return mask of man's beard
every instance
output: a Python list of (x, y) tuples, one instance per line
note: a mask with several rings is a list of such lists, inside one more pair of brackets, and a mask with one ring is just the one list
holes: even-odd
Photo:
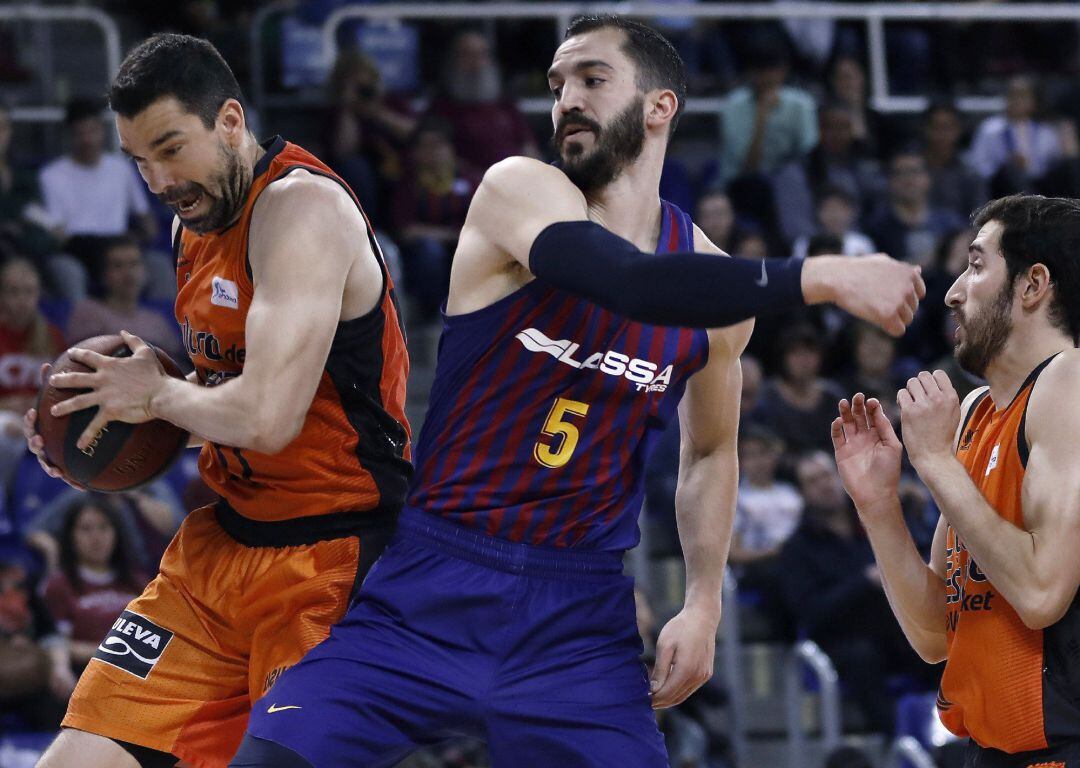
[(216, 188), (218, 194), (210, 194), (206, 187), (196, 182), (191, 182), (178, 189), (170, 190), (158, 196), (160, 200), (170, 207), (174, 212), (178, 212), (179, 201), (194, 194), (201, 194), (209, 203), (209, 208), (205, 214), (196, 218), (180, 218), (184, 228), (199, 235), (223, 229), (235, 219), (243, 206), (251, 183), (251, 174), (242, 161), (239, 152), (220, 143), (219, 154), (223, 161), (224, 168), (210, 179), (211, 186)]
[[(560, 120), (551, 142), (552, 149), (561, 159), (561, 168), (567, 176), (582, 192), (587, 194), (601, 189), (616, 179), (624, 169), (635, 161), (643, 150), (646, 136), (644, 122), (644, 98), (639, 95), (621, 112), (602, 127), (596, 122), (580, 114), (572, 112), (567, 114)], [(563, 140), (567, 131), (575, 126), (591, 130), (594, 136), (592, 151), (586, 151), (579, 143), (572, 141), (564, 146)]]
[(986, 370), (996, 357), (1002, 352), (1012, 330), (1011, 310), (1015, 285), (1009, 280), (988, 307), (977, 316), (965, 318), (961, 310), (954, 310), (958, 324), (963, 329), (963, 340), (955, 344), (954, 353), (957, 361), (961, 368), (975, 376), (984, 378)]

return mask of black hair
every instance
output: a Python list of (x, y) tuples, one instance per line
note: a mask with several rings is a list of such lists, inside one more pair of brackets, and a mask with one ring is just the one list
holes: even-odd
[(80, 97), (75, 98), (68, 102), (65, 108), (64, 125), (69, 128), (75, 124), (89, 118), (101, 119), (104, 108), (104, 104), (98, 99)]
[(1054, 290), (1049, 306), (1049, 320), (1056, 327), (1064, 331), (1076, 342), (1080, 334), (1080, 200), (1064, 198), (1049, 198), (1039, 195), (1018, 194), (990, 201), (971, 215), (972, 226), (977, 230), (992, 220), (1002, 223), (1000, 246), (1007, 267), (1007, 279), (1011, 285), (1022, 271), (1036, 264), (1042, 264), (1048, 269)]
[(82, 580), (79, 571), (79, 565), (74, 543), (74, 530), (81, 513), (90, 507), (104, 515), (114, 530), (114, 548), (109, 561), (109, 567), (113, 570), (117, 583), (126, 585), (137, 591), (141, 586), (136, 581), (131, 564), (128, 538), (113, 501), (107, 496), (97, 493), (88, 493), (77, 498), (66, 510), (59, 542), (60, 550), (60, 567), (73, 587), (78, 591), (82, 588)]
[(843, 254), (843, 240), (838, 236), (826, 233), (818, 233), (809, 238), (807, 246), (807, 257), (811, 257), (830, 254)]
[(962, 113), (959, 108), (953, 100), (945, 98), (934, 98), (929, 104), (922, 113), (923, 121), (927, 123), (933, 115), (938, 112), (949, 112), (962, 121), (963, 117)]
[(205, 40), (191, 36), (169, 33), (160, 33), (148, 38), (127, 54), (109, 91), (109, 105), (115, 112), (127, 118), (133, 117), (161, 98), (174, 97), (190, 113), (198, 116), (207, 129), (213, 128), (222, 105), (229, 99), (242, 100), (241, 89), (231, 69), (213, 45)]
[(637, 87), (644, 92), (660, 88), (673, 91), (677, 97), (678, 105), (670, 124), (669, 137), (673, 134), (685, 107), (687, 96), (687, 72), (685, 64), (677, 51), (668, 39), (648, 25), (615, 15), (584, 15), (575, 18), (568, 27), (564, 36), (564, 40), (593, 31), (610, 28), (621, 30), (626, 35), (622, 50), (635, 63)]
[(859, 208), (859, 201), (855, 194), (847, 188), (839, 184), (833, 183), (825, 183), (818, 191), (815, 197), (815, 206), (820, 206), (827, 198), (840, 198), (850, 205), (855, 208)]
[(747, 45), (745, 56), (745, 71), (757, 71), (788, 67), (790, 63), (790, 55), (786, 44), (783, 39), (771, 34), (760, 34)]

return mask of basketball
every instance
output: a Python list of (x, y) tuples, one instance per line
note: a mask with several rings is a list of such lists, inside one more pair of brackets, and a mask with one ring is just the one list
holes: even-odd
[[(149, 482), (164, 472), (185, 447), (188, 437), (187, 432), (164, 420), (153, 420), (139, 424), (112, 421), (85, 450), (76, 448), (77, 440), (95, 416), (97, 408), (89, 408), (61, 417), (51, 416), (51, 406), (88, 390), (55, 388), (44, 381), (38, 397), (36, 429), (43, 439), (46, 458), (68, 479), (91, 490), (113, 492), (128, 490)], [(114, 357), (129, 357), (132, 353), (119, 334), (93, 337), (78, 343), (78, 347)], [(53, 364), (52, 373), (73, 372), (91, 372), (90, 368), (71, 359), (66, 351)], [(175, 362), (159, 348), (152, 346), (167, 374), (181, 379), (183, 375)]]

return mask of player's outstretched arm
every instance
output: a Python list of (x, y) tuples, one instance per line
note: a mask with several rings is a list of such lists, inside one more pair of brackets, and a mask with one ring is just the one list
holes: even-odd
[(382, 273), (369, 243), (364, 223), (351, 199), (336, 183), (300, 170), (266, 188), (256, 205), (250, 238), (250, 258), (255, 292), (245, 326), (246, 356), (242, 375), (210, 389), (179, 380), (168, 380), (149, 405), (156, 417), (163, 418), (216, 443), (270, 453), (282, 450), (300, 431), (318, 385), (341, 314), (344, 289), (351, 270), (359, 270), (352, 283), (363, 285), (362, 312), (374, 307), (382, 291)]
[(879, 401), (857, 393), (850, 402), (846, 399), (839, 402), (839, 417), (832, 422), (831, 433), (838, 470), (868, 535), (890, 606), (910, 644), (923, 660), (934, 664), (945, 658), (947, 647), (945, 626), (944, 553), (944, 523), (940, 520), (934, 537), (929, 565), (922, 560), (905, 522), (898, 493), (902, 447)]
[(1059, 620), (1073, 602), (1080, 580), (1080, 488), (1080, 409), (1061, 406), (1072, 401), (1080, 384), (1080, 350), (1066, 350), (1042, 372), (1029, 399), (1025, 433), (1030, 452), (1022, 486), (1023, 526), (1015, 526), (996, 513), (950, 450), (942, 450), (942, 422), (956, 424), (956, 394), (944, 372), (922, 373), (908, 382), (908, 386), (899, 393), (905, 442), (912, 464), (927, 485), (944, 516), (955, 529), (979, 568), (1030, 629), (1043, 629)]
[(895, 335), (901, 335), (926, 289), (916, 268), (879, 255), (870, 258), (820, 257), (806, 262), (788, 259), (745, 260), (741, 259), (716, 260), (711, 254), (691, 252), (656, 255), (641, 252), (633, 244), (590, 220), (584, 195), (557, 169), (520, 156), (498, 163), (488, 171), (474, 199), (463, 232), (463, 240), (478, 236), (490, 247), (477, 250), (502, 253), (543, 280), (633, 319), (654, 324), (710, 328), (730, 325), (764, 313), (781, 311), (805, 303), (833, 302)]

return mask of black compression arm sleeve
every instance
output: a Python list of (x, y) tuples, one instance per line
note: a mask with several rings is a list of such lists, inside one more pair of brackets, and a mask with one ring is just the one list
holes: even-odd
[(781, 311), (804, 304), (801, 289), (802, 260), (786, 259), (747, 260), (694, 252), (648, 254), (594, 222), (576, 221), (551, 224), (538, 235), (530, 249), (530, 271), (542, 280), (634, 320), (659, 325), (707, 328), (731, 325), (757, 315)]

